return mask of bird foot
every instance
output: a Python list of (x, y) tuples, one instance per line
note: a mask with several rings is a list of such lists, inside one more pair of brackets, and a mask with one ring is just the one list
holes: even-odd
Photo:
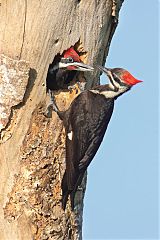
[(81, 92), (85, 90), (85, 88), (86, 82), (77, 82), (77, 84)]
[(76, 84), (71, 86), (68, 86), (68, 89), (71, 93), (74, 89), (76, 91), (76, 95), (79, 91), (80, 89), (80, 92), (84, 91), (85, 89), (86, 82), (76, 82)]
[(45, 117), (50, 118), (52, 117), (52, 113), (53, 105), (54, 104), (50, 103), (46, 106), (46, 108), (43, 113)]
[(57, 114), (59, 111), (59, 110), (56, 104), (55, 99), (55, 98), (52, 91), (49, 91), (49, 94), (50, 98), (49, 103), (48, 103), (44, 112), (44, 115), (49, 118), (53, 117), (52, 116), (52, 111), (55, 111)]
[(75, 90), (77, 94), (78, 92), (77, 86), (73, 85), (74, 86), (68, 86), (68, 91), (69, 89), (70, 93), (74, 90)]

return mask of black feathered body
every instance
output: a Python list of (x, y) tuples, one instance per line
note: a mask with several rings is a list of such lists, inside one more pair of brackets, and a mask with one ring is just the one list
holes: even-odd
[(66, 170), (62, 182), (62, 203), (63, 209), (65, 209), (67, 200), (70, 194), (71, 200), (72, 209), (74, 209), (74, 196), (78, 186), (80, 185), (84, 174), (88, 166), (92, 160), (96, 153), (102, 141), (109, 122), (113, 111), (114, 103), (114, 99), (110, 98), (107, 99), (105, 96), (88, 91), (84, 91), (74, 100), (68, 110), (62, 114), (63, 118), (64, 125), (66, 130)]
[(68, 89), (69, 83), (76, 77), (77, 71), (70, 71), (66, 69), (61, 68), (55, 69), (53, 72), (52, 68), (52, 64), (48, 71), (47, 76), (46, 82), (47, 86), (47, 93), (49, 89), (50, 90), (53, 91), (61, 89)]

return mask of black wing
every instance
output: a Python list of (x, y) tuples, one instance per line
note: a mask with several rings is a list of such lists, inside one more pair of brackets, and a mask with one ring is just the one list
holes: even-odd
[[(70, 110), (69, 119), (69, 123), (67, 131), (66, 144), (66, 166), (67, 184), (69, 190), (75, 190), (75, 186), (77, 186), (81, 183), (77, 183), (80, 174), (83, 173), (83, 174), (95, 155), (102, 141), (109, 122), (113, 111), (114, 103), (114, 99), (107, 99), (101, 95), (92, 93), (93, 92), (88, 91), (82, 93), (74, 100)], [(72, 136), (68, 135), (71, 134)]]

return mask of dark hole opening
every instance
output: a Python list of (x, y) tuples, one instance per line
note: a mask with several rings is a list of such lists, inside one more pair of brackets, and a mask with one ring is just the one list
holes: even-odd
[[(79, 71), (71, 70), (73, 71), (66, 69), (68, 68), (62, 67), (60, 69), (59, 65), (60, 61), (62, 62), (64, 62), (60, 59), (63, 58), (63, 53), (62, 55), (58, 54), (57, 54), (53, 60), (53, 61), (49, 66), (47, 74), (46, 83), (46, 91), (49, 92), (49, 90), (54, 91), (63, 90), (67, 90), (69, 86), (74, 84), (73, 80), (75, 80), (77, 76), (78, 72)], [(69, 58), (68, 61), (70, 60)]]

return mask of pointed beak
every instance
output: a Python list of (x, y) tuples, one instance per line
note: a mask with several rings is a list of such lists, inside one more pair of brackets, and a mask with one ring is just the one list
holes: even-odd
[(110, 68), (106, 68), (102, 66), (97, 65), (97, 68), (103, 72), (109, 77), (110, 77), (112, 73), (111, 74), (111, 69)]
[(97, 65), (98, 69), (105, 73), (108, 77), (110, 83), (113, 87), (116, 92), (117, 90), (117, 88), (114, 82), (114, 80), (111, 69), (110, 68), (106, 68), (102, 66)]
[(95, 69), (89, 65), (85, 64), (81, 62), (72, 62), (74, 63), (69, 63), (65, 64), (67, 65), (67, 67), (71, 68), (69, 67), (74, 67), (74, 69), (72, 70), (81, 71), (92, 71)]
[(107, 68), (106, 68), (102, 66), (97, 65), (97, 68), (108, 75), (111, 71), (111, 69)]

